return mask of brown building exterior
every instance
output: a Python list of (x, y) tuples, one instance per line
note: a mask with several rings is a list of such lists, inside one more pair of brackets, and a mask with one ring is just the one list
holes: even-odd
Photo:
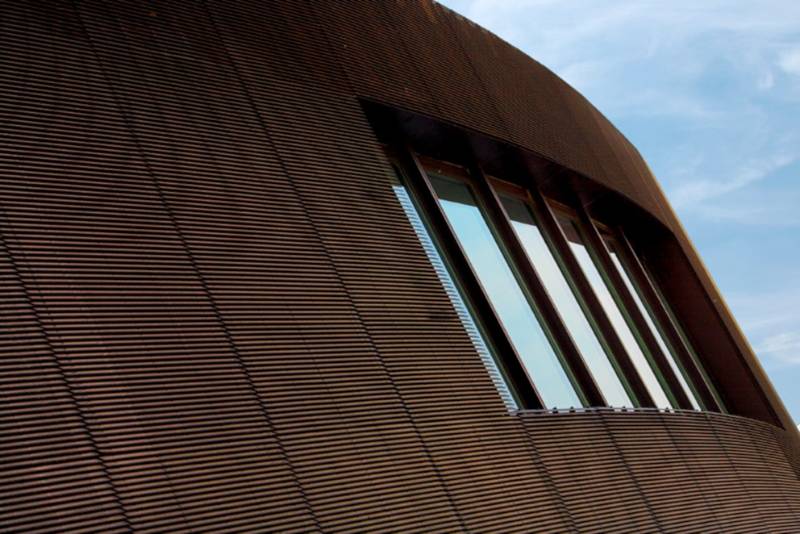
[(590, 103), (551, 72), (487, 31), (432, 1), (321, 0), (27, 0), (0, 3), (0, 437), (0, 532), (457, 532), (800, 532), (800, 442), (796, 429), (637, 150)]

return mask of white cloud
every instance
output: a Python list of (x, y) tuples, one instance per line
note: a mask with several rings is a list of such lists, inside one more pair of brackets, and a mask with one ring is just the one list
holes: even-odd
[[(637, 2), (612, 2), (597, 0), (573, 0), (569, 2), (554, 0), (439, 0), (483, 25), (559, 71), (573, 61), (590, 56), (602, 57), (609, 47), (617, 43), (634, 43), (638, 46), (618, 48), (627, 56), (649, 57), (661, 50), (683, 47), (694, 37), (724, 32), (729, 38), (726, 44), (735, 44), (746, 41), (749, 46), (782, 42), (782, 37), (797, 31), (800, 14), (800, 3), (784, 0), (764, 0), (759, 2), (722, 0), (674, 0), (668, 3), (657, 0), (641, 0)], [(690, 57), (702, 56), (705, 52), (697, 49)]]
[(768, 90), (772, 88), (775, 84), (775, 80), (772, 71), (768, 70), (759, 76), (757, 82), (757, 86), (759, 90)]
[(701, 203), (705, 201), (737, 190), (766, 178), (771, 174), (793, 163), (798, 160), (798, 156), (793, 154), (778, 154), (771, 157), (760, 157), (742, 164), (736, 175), (730, 178), (713, 180), (705, 179), (696, 179), (685, 183), (673, 190), (670, 196), (673, 204), (679, 208)]
[(780, 56), (778, 64), (783, 71), (789, 74), (796, 75), (800, 75), (800, 47), (783, 52)]
[(791, 286), (781, 291), (769, 292), (733, 293), (728, 300), (731, 307), (751, 342), (756, 353), (768, 369), (776, 369), (800, 366), (800, 317), (797, 313), (797, 307), (800, 302), (800, 287)]
[(758, 354), (775, 359), (788, 365), (796, 365), (800, 366), (800, 332), (783, 332), (769, 336), (762, 340), (755, 350)]
[[(717, 181), (712, 169), (724, 176), (721, 188), (701, 182), (694, 187), (702, 196), (704, 189), (725, 190), (732, 177), (759, 171), (750, 168), (773, 142), (773, 138), (791, 129), (788, 118), (763, 112), (764, 106), (756, 97), (797, 100), (800, 86), (775, 76), (775, 71), (800, 73), (800, 2), (789, 0), (706, 0), (699, 2), (692, 0), (617, 2), (601, 0), (439, 0), (491, 30), (551, 68), (590, 99), (604, 114), (623, 127), (631, 121), (652, 119), (680, 121), (695, 132), (704, 131), (703, 142), (739, 130), (749, 141), (749, 147), (743, 142), (724, 157), (735, 156), (728, 161), (716, 160), (713, 168), (701, 168), (699, 174), (679, 180), (673, 175), (674, 167), (664, 167), (652, 153), (643, 153), (665, 185), (697, 180)], [(696, 152), (704, 151), (705, 146), (688, 138), (684, 141)], [(756, 140), (749, 131), (759, 131)], [(800, 148), (800, 138), (791, 143)], [(681, 140), (670, 140), (672, 147)]]
[(786, 202), (779, 202), (772, 206), (759, 204), (748, 206), (743, 206), (737, 202), (715, 202), (692, 208), (693, 212), (701, 217), (707, 222), (718, 224), (732, 224), (754, 227), (789, 228), (800, 227), (800, 214), (797, 209), (797, 205)]

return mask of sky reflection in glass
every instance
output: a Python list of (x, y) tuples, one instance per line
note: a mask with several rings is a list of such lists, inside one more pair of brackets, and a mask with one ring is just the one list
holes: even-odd
[(619, 377), (582, 309), (527, 206), (521, 200), (501, 195), (501, 200), (516, 232), (555, 306), (607, 403), (612, 406), (634, 406)]
[(567, 235), (571, 249), (600, 302), (646, 387), (657, 407), (671, 409), (672, 405), (662, 387), (616, 302), (612, 296), (581, 238), (577, 228), (571, 219), (559, 216), (559, 222)]
[(398, 182), (392, 187), (409, 221), (437, 275), (474, 347), (484, 364), (501, 397), (509, 410), (519, 410), (519, 405), (495, 358), (495, 354), (490, 350), (475, 320), (447, 266), (405, 186), (399, 180), (400, 173), (398, 172)]
[(700, 406), (693, 392), (685, 379), (682, 371), (679, 367), (672, 351), (667, 345), (660, 332), (656, 326), (648, 310), (645, 306), (632, 282), (624, 268), (612, 242), (607, 241), (610, 256), (622, 279), (637, 305), (656, 341), (667, 360), (694, 409), (701, 410)]
[(550, 342), (544, 332), (525, 295), (477, 204), (471, 191), (465, 183), (431, 174), (430, 179), (449, 222), (487, 294), (489, 299), (546, 407), (574, 407), (582, 404)]

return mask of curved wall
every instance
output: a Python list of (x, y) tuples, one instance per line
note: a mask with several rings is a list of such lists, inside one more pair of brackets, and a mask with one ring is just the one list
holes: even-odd
[[(800, 524), (798, 444), (794, 436), (766, 423), (724, 415), (639, 413), (508, 414), (391, 191), (389, 168), (357, 98), (366, 97), (423, 112), (534, 150), (624, 193), (670, 226), (675, 224), (640, 159), (612, 127), (569, 88), (509, 46), (434, 4), (396, 2), (212, 1), (122, 2), (45, 0), (2, 4), (0, 22), (0, 236), (2, 425), (0, 491), (1, 531), (331, 531), (479, 531), (651, 530), (788, 531)], [(492, 54), (536, 76), (505, 80)]]
[(438, 119), (545, 158), (582, 179), (597, 183), (634, 203), (667, 228), (671, 238), (654, 240), (651, 226), (641, 240), (655, 264), (664, 264), (662, 285), (672, 288), (671, 301), (683, 305), (689, 327), (699, 326), (695, 338), (710, 370), (719, 377), (732, 411), (794, 430), (795, 426), (757, 360), (647, 166), (635, 148), (585, 98), (549, 70), (489, 32), (443, 7), (429, 1), (365, 2), (322, 2), (315, 6), (322, 33), (304, 36), (312, 43), (319, 38), (330, 44), (355, 95)]

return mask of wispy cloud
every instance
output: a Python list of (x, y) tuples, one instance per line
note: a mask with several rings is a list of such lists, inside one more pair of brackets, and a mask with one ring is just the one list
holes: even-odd
[(765, 178), (800, 159), (800, 147), (798, 147), (799, 153), (795, 154), (781, 153), (759, 157), (742, 164), (734, 176), (715, 180), (705, 179), (697, 179), (681, 184), (672, 191), (671, 198), (674, 205), (678, 208), (699, 204), (706, 200), (713, 198), (735, 191)]
[(778, 64), (783, 71), (789, 74), (796, 75), (800, 75), (800, 47), (794, 48), (781, 53)]
[(755, 349), (759, 354), (775, 358), (789, 365), (796, 365), (800, 366), (800, 332), (784, 332), (766, 337)]
[(757, 86), (759, 90), (768, 90), (772, 88), (775, 83), (775, 79), (773, 74), (771, 70), (767, 70), (760, 74), (757, 81)]
[(764, 292), (739, 292), (731, 295), (729, 302), (751, 342), (755, 351), (764, 362), (768, 369), (779, 369), (789, 367), (800, 367), (800, 317), (797, 313), (797, 308), (800, 303), (800, 287), (789, 287), (782, 291)]

